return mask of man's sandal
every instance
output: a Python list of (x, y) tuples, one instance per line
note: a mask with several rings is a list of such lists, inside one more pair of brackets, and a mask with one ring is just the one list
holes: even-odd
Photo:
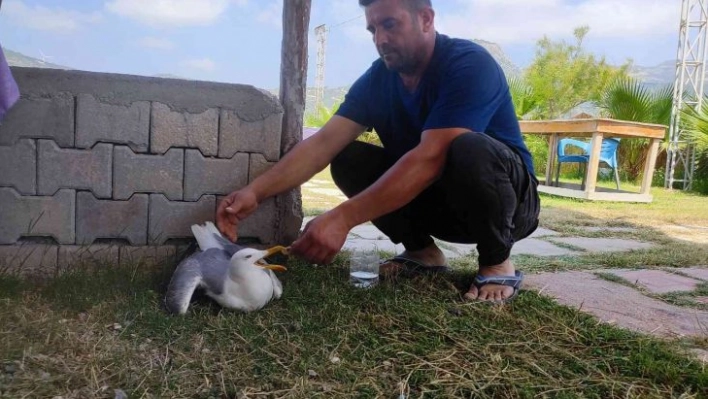
[(474, 286), (477, 288), (479, 294), (483, 286), (490, 284), (494, 284), (513, 287), (514, 289), (513, 294), (509, 297), (500, 301), (486, 300), (481, 300), (475, 299), (474, 301), (478, 302), (498, 304), (508, 303), (516, 297), (518, 296), (524, 276), (522, 272), (517, 270), (514, 276), (495, 276), (485, 277), (478, 274), (473, 281)]

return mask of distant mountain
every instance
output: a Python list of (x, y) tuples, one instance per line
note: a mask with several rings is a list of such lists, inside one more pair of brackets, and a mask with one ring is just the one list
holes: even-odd
[(634, 66), (629, 72), (630, 75), (650, 87), (660, 87), (665, 85), (669, 85), (674, 83), (676, 71), (676, 61), (672, 60), (668, 60), (654, 66)]
[[(330, 108), (335, 104), (341, 102), (349, 89), (346, 85), (342, 87), (333, 87), (335, 88), (326, 87), (323, 96), (323, 104), (326, 108)], [(308, 86), (306, 90), (306, 105), (305, 114), (310, 113), (315, 111), (315, 106), (316, 88), (314, 87)], [(268, 92), (276, 96), (279, 96), (279, 89), (275, 88), (276, 89), (269, 89)]]
[(29, 67), (41, 68), (62, 69), (69, 70), (73, 68), (47, 62), (36, 58), (30, 57), (20, 53), (10, 50), (2, 48), (8, 63), (10, 66)]
[(484, 40), (478, 39), (473, 39), (472, 41), (484, 47), (501, 66), (507, 78), (514, 76), (521, 76), (521, 69), (514, 64), (508, 57), (499, 45), (495, 43)]

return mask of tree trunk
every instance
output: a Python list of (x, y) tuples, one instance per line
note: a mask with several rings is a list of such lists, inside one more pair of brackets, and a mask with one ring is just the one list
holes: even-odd
[[(302, 140), (302, 132), (305, 107), (308, 58), (308, 38), (311, 4), (311, 0), (283, 0), (283, 32), (281, 48), (281, 71), (279, 96), (284, 112), (282, 124), (281, 145), (281, 157)], [(279, 234), (278, 241), (287, 245), (296, 239), (303, 219), (301, 194), (299, 189), (295, 189), (278, 197), (279, 219)]]

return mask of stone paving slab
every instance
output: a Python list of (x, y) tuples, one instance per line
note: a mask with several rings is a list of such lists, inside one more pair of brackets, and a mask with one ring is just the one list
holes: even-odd
[[(400, 244), (396, 245), (391, 242), (377, 227), (370, 223), (364, 223), (351, 230), (344, 247), (346, 249), (350, 249), (355, 248), (364, 250), (377, 248), (381, 250), (398, 253), (403, 251), (404, 247)], [(512, 255), (518, 255), (523, 254), (541, 256), (550, 256), (569, 255), (575, 253), (574, 251), (559, 247), (543, 240), (530, 238), (526, 238), (516, 243), (512, 250)], [(436, 240), (448, 259), (452, 259), (467, 255), (476, 250), (476, 244), (459, 244)], [(303, 228), (314, 217), (304, 217), (302, 226)], [(549, 230), (545, 230), (540, 233), (545, 234), (553, 235), (558, 233)]]
[(440, 248), (444, 251), (451, 251), (456, 255), (453, 257), (463, 256), (467, 256), (475, 252), (476, 252), (476, 244), (465, 244), (453, 243), (436, 240)]
[(708, 281), (708, 266), (703, 266), (705, 267), (701, 267), (683, 268), (679, 271), (694, 278), (703, 280)]
[(648, 249), (653, 247), (653, 244), (632, 240), (612, 238), (598, 238), (576, 237), (561, 237), (549, 239), (550, 241), (570, 245), (584, 249), (585, 251), (597, 253), (602, 252), (622, 252), (636, 250)]
[(538, 227), (528, 238), (536, 238), (552, 236), (557, 236), (561, 234), (557, 232), (549, 229), (547, 229), (542, 227)]
[(608, 232), (629, 233), (633, 233), (637, 231), (636, 229), (629, 227), (599, 227), (585, 226), (587, 227), (582, 227), (582, 230), (584, 230), (588, 232)]
[(388, 240), (372, 240), (357, 238), (349, 239), (345, 242), (343, 249), (348, 250), (353, 250), (372, 251), (374, 250), (390, 252), (396, 254), (401, 252), (405, 249), (401, 243), (397, 245)]
[(574, 251), (554, 245), (551, 243), (539, 239), (527, 238), (520, 241), (516, 242), (512, 248), (511, 255), (520, 255), (551, 256), (571, 255), (575, 253)]
[(633, 288), (601, 279), (589, 272), (575, 271), (569, 272), (528, 275), (524, 282), (524, 289), (532, 289), (554, 298), (561, 304), (580, 309), (605, 322), (635, 331), (666, 337), (685, 336), (705, 336), (708, 326), (708, 311), (679, 307), (645, 296)]
[(370, 240), (386, 240), (388, 239), (384, 233), (379, 230), (376, 226), (372, 224), (367, 223), (357, 226), (351, 230), (350, 235), (354, 238), (358, 238)]
[(697, 296), (699, 297), (694, 297), (692, 298), (695, 303), (699, 304), (708, 305), (708, 296)]
[(633, 284), (637, 284), (642, 287), (653, 293), (660, 294), (679, 291), (688, 292), (695, 290), (700, 281), (664, 271), (660, 270), (626, 270), (621, 269), (617, 270), (608, 270), (605, 271), (622, 278)]

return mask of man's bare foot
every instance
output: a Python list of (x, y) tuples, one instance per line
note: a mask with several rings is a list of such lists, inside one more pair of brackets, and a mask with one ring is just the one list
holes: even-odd
[[(476, 286), (472, 284), (469, 290), (463, 297), (468, 300), (491, 301), (501, 301), (510, 297), (515, 292), (513, 287), (496, 284), (488, 284), (483, 286), (478, 290)], [(515, 276), (515, 269), (510, 259), (507, 260), (498, 265), (481, 268), (478, 273), (479, 275), (484, 277), (503, 276)]]
[[(397, 256), (402, 258), (409, 259), (426, 266), (447, 266), (447, 261), (445, 256), (441, 250), (434, 243), (420, 250), (412, 251), (405, 250)], [(394, 261), (392, 262), (387, 262), (382, 264), (380, 268), (380, 274), (394, 274), (402, 269), (401, 265)]]

